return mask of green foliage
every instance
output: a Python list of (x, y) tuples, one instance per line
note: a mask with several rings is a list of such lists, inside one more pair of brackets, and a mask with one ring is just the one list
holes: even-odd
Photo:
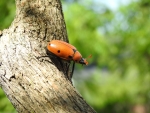
[[(150, 58), (149, 60), (150, 54), (150, 49), (149, 44), (150, 46), (149, 35), (150, 35), (149, 30), (148, 28), (150, 24), (150, 20), (148, 18), (148, 12), (149, 8), (146, 9), (146, 8), (141, 7), (141, 3), (140, 2), (134, 3), (134, 2), (129, 5), (125, 7), (121, 7), (117, 18), (113, 20), (117, 24), (113, 24), (113, 25), (115, 29), (108, 34), (107, 35), (113, 39), (113, 42), (111, 42), (118, 50), (116, 54), (116, 61), (118, 61), (118, 56), (121, 63), (123, 68), (126, 69), (133, 65), (133, 66), (136, 65), (138, 69), (141, 73), (145, 74), (148, 72), (149, 74), (149, 68)], [(119, 17), (120, 16), (124, 17), (122, 19), (118, 19)], [(120, 63), (118, 63), (117, 67), (121, 66), (120, 65)], [(143, 66), (143, 68), (140, 67)]]
[[(125, 113), (129, 112), (132, 105), (140, 104), (144, 104), (149, 102), (148, 97), (149, 99), (149, 83), (150, 79), (149, 75), (145, 75), (145, 80), (139, 80), (139, 76), (137, 75), (136, 68), (135, 70), (134, 67), (132, 69), (127, 71), (127, 75), (123, 77), (121, 77), (119, 72), (116, 72), (112, 74), (112, 72), (103, 71), (95, 70), (95, 72), (88, 78), (84, 81), (77, 83), (76, 84), (77, 89), (79, 90), (82, 95), (84, 95), (84, 99), (98, 111), (96, 112), (100, 112), (101, 113), (102, 111), (105, 113), (113, 112), (117, 113)], [(125, 108), (126, 110), (127, 111), (123, 112)], [(119, 110), (118, 108), (119, 106)], [(108, 109), (109, 107), (109, 111)]]
[[(146, 106), (150, 106), (150, 98), (149, 94), (150, 90), (149, 86), (150, 86), (150, 38), (149, 39), (150, 34), (149, 30), (150, 22), (149, 16), (150, 6), (150, 2), (145, 0), (145, 1), (132, 2), (126, 6), (122, 6), (116, 11), (111, 11), (106, 8), (103, 12), (99, 12), (94, 10), (95, 6), (93, 4), (87, 5), (85, 0), (85, 5), (80, 4), (80, 2), (75, 3), (68, 6), (65, 10), (65, 18), (67, 22), (68, 34), (70, 42), (77, 47), (80, 52), (85, 56), (89, 54), (93, 55), (92, 61), (98, 69), (88, 78), (82, 83), (80, 78), (78, 78), (74, 81), (79, 81), (75, 84), (79, 91), (90, 104), (99, 112), (103, 112), (108, 113), (112, 112), (119, 113), (132, 113), (132, 107), (138, 105)], [(106, 71), (107, 74), (104, 74), (103, 71)], [(87, 73), (88, 75), (88, 70), (85, 70)], [(150, 112), (149, 108), (147, 112)]]
[(0, 91), (0, 113), (8, 112), (6, 113), (10, 112), (13, 113), (17, 113), (16, 112), (14, 108), (11, 104), (10, 102), (6, 97), (3, 91), (2, 90), (1, 88)]
[(6, 1), (4, 0), (0, 0), (0, 30), (5, 29), (3, 28), (9, 27), (9, 26), (11, 23), (14, 17), (15, 13), (15, 3), (14, 5), (15, 1), (16, 0), (10, 0)]

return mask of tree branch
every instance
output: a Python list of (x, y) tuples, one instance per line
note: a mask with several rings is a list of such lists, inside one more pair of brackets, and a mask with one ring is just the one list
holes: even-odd
[(69, 73), (65, 73), (65, 69), (69, 64), (62, 61), (62, 65), (55, 57), (54, 59), (48, 58), (42, 58), (43, 60), (36, 59), (40, 56), (46, 55), (45, 47), (46, 47), (48, 41), (55, 39), (63, 40), (68, 42), (67, 34), (61, 4), (59, 0), (16, 0), (16, 16), (9, 29), (3, 30), (0, 36), (0, 85), (13, 105), (19, 113), (34, 112), (38, 113), (42, 113), (46, 112), (53, 113), (57, 112), (61, 113), (65, 113), (69, 112), (73, 113), (77, 112), (78, 113), (91, 113), (95, 112), (82, 98), (76, 91), (69, 80), (65, 78)]

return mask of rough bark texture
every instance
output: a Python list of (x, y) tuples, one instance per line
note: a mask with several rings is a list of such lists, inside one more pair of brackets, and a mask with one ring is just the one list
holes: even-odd
[(19, 113), (27, 113), (31, 112), (40, 113), (75, 113), (91, 113), (95, 112), (82, 98), (76, 91), (69, 80), (66, 79), (67, 73), (65, 73), (66, 65), (70, 65), (67, 63), (59, 63), (58, 59), (54, 58), (55, 59), (46, 58), (38, 59), (36, 58), (47, 54), (46, 53), (45, 48), (48, 41), (55, 39), (63, 40), (68, 42), (67, 36), (66, 29), (62, 12), (61, 4), (59, 0), (16, 0), (16, 16), (9, 29), (4, 30), (0, 35), (0, 85), (13, 105)]

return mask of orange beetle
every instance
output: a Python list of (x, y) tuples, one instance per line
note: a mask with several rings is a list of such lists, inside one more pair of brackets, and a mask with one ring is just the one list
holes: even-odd
[(82, 58), (82, 56), (76, 48), (70, 44), (60, 40), (53, 40), (49, 42), (47, 46), (47, 50), (57, 56), (61, 58), (62, 59), (69, 61), (74, 61), (74, 62), (86, 65), (88, 65), (88, 61), (87, 63), (86, 59)]

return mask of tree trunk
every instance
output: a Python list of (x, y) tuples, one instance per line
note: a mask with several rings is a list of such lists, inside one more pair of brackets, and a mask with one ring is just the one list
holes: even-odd
[(0, 36), (0, 85), (13, 105), (16, 109), (18, 113), (26, 113), (30, 112), (41, 113), (70, 113), (93, 113), (95, 112), (82, 98), (76, 91), (67, 77), (70, 72), (66, 73), (66, 69), (69, 64), (59, 60), (55, 58), (51, 59), (50, 57), (37, 59), (39, 58), (36, 58), (47, 54), (45, 49), (47, 42), (54, 39), (63, 40), (68, 42), (66, 28), (63, 16), (60, 0), (16, 0), (16, 16), (9, 29), (3, 30)]

